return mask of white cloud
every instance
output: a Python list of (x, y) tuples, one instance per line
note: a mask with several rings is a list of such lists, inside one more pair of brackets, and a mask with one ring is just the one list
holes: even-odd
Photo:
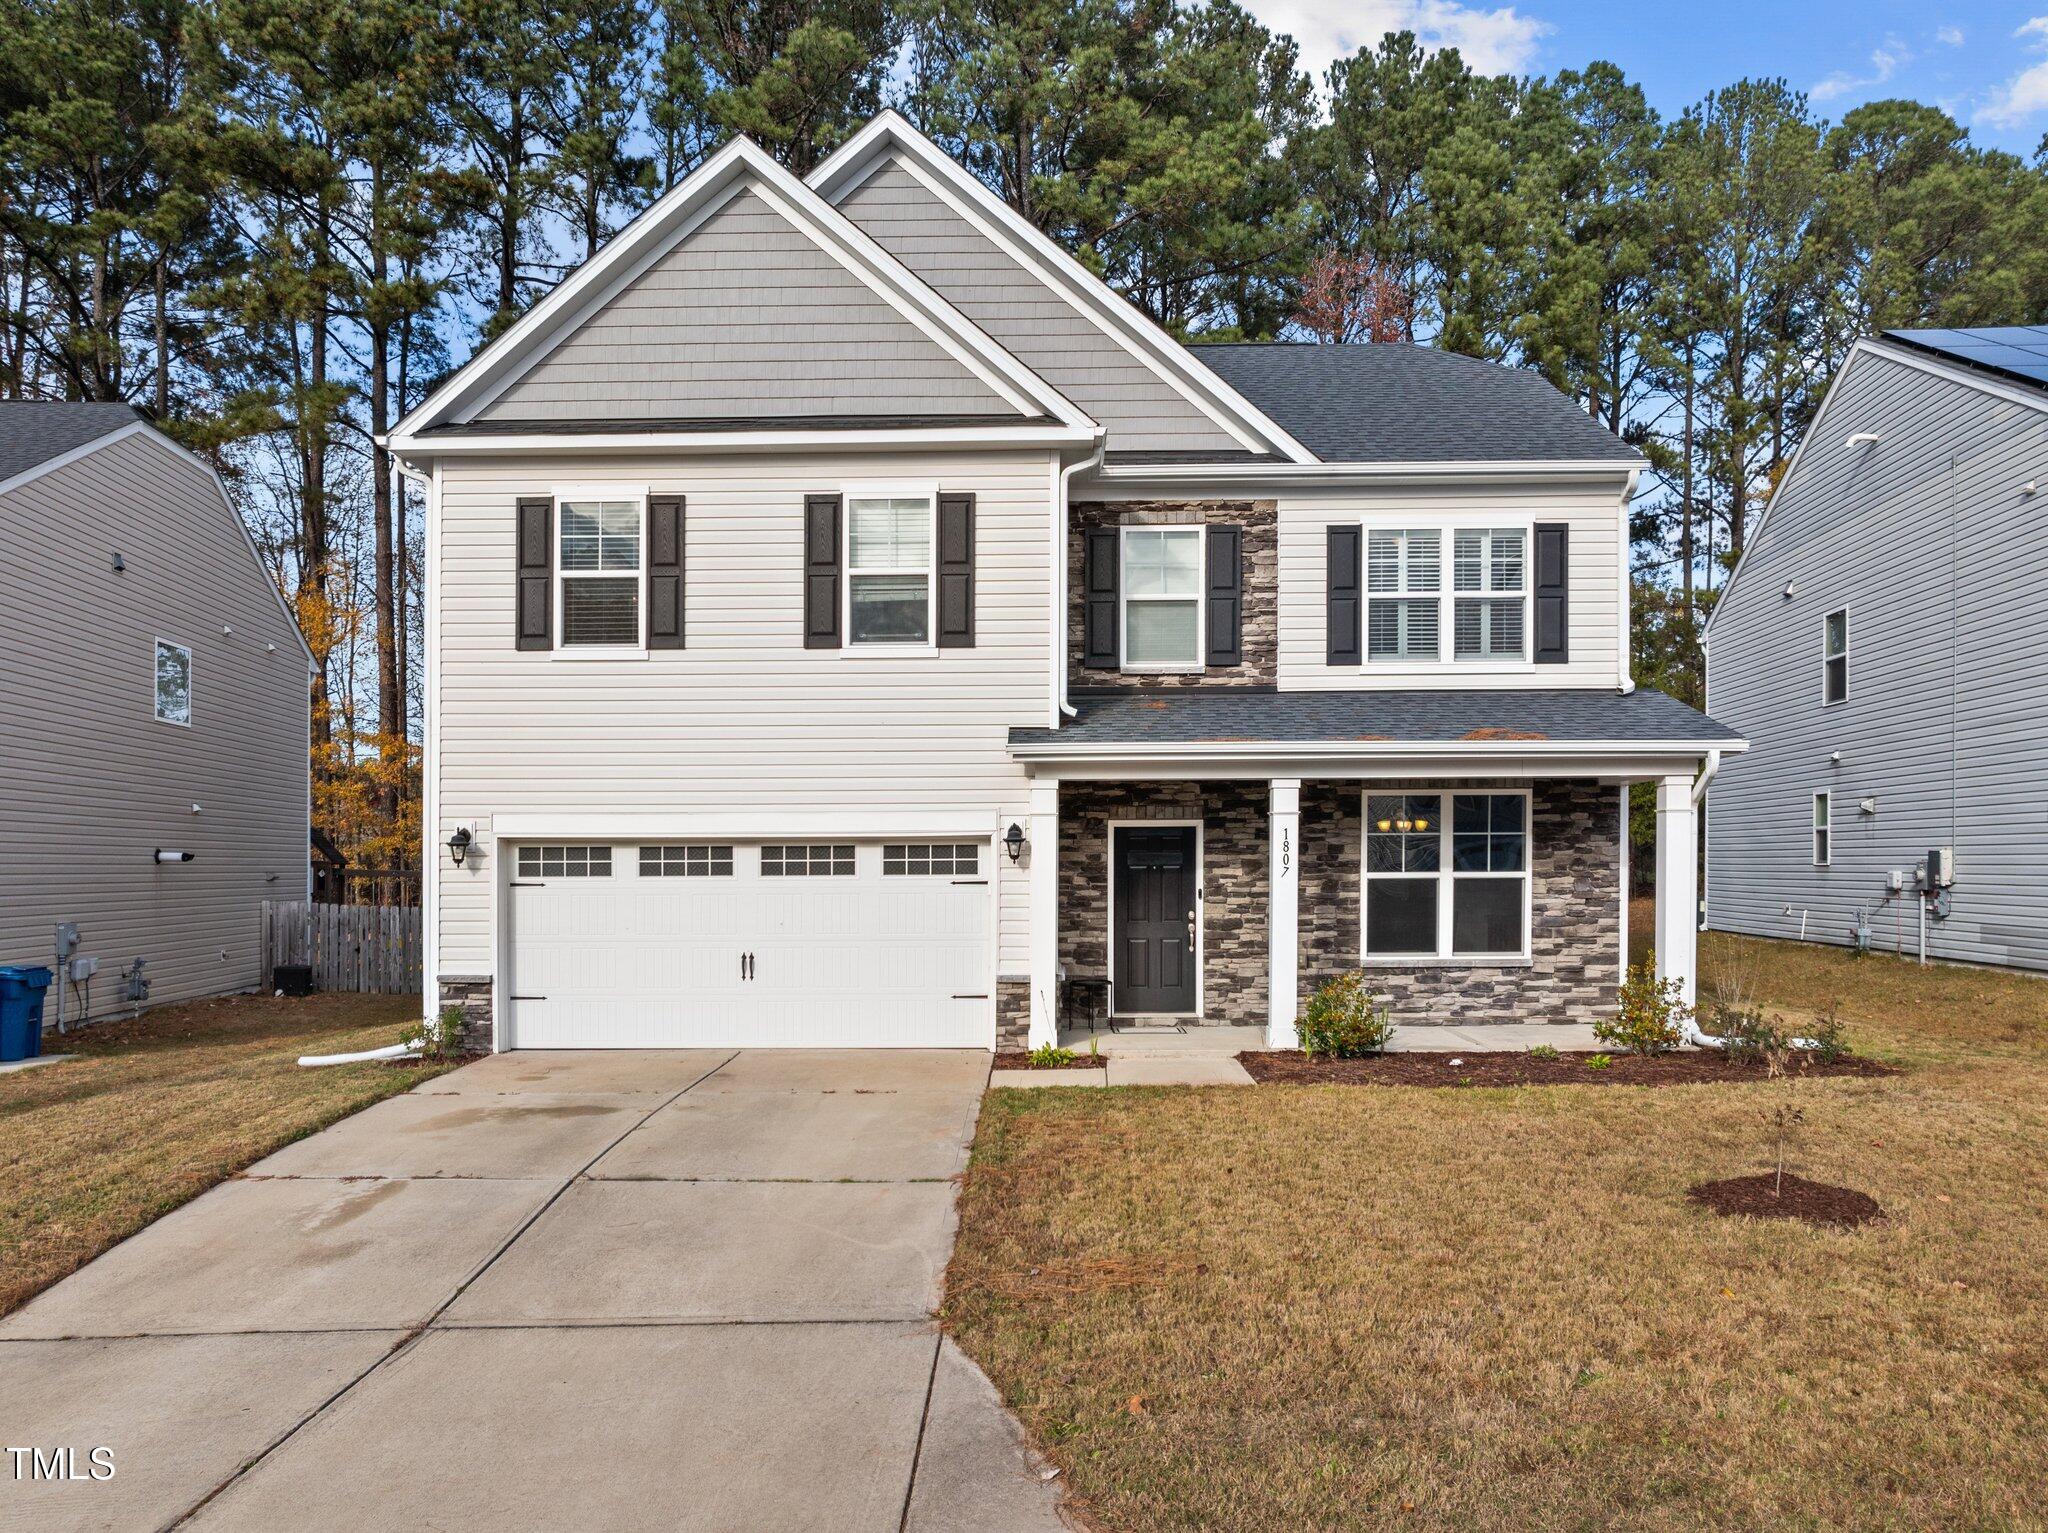
[(1964, 44), (1965, 36), (1961, 27), (1951, 24), (1938, 27), (1934, 36), (1938, 43), (1947, 47), (1960, 47)]
[(1885, 84), (1891, 80), (1899, 68), (1913, 61), (1912, 51), (1896, 37), (1887, 37), (1884, 43), (1869, 55), (1869, 74), (1861, 76), (1837, 70), (1810, 88), (1809, 95), (1814, 102), (1823, 103)]
[[(1976, 120), (1994, 127), (2013, 128), (2048, 110), (2048, 57), (2033, 64), (1993, 91), (1990, 99), (1976, 112)], [(2016, 29), (2013, 35), (2037, 52), (2048, 52), (2048, 15), (2033, 17)]]
[(1412, 31), (1426, 49), (1456, 48), (1471, 68), (1483, 74), (1524, 73), (1532, 66), (1541, 39), (1555, 30), (1550, 24), (1508, 5), (1489, 9), (1470, 7), (1455, 0), (1243, 0), (1249, 10), (1271, 29), (1292, 35), (1300, 46), (1301, 65), (1321, 87), (1324, 72), (1334, 60), (1377, 45), (1389, 31)]

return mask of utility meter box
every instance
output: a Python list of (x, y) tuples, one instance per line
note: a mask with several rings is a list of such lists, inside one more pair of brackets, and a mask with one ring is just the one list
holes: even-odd
[(1947, 847), (1931, 848), (1927, 853), (1926, 866), (1927, 885), (1931, 888), (1947, 888), (1953, 885), (1954, 877), (1952, 849)]
[(1887, 889), (1892, 892), (1901, 892), (1905, 887), (1905, 876), (1903, 870), (1893, 869), (1887, 873)]

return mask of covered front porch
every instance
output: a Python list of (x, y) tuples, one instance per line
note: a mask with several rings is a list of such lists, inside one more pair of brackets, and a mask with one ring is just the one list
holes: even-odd
[[(1529, 727), (1466, 727), (1443, 739), (1361, 727), (1357, 714), (1384, 694), (1348, 694), (1320, 737), (1300, 737), (1305, 705), (1329, 694), (1241, 694), (1094, 700), (1062, 731), (1014, 731), (1011, 750), (1030, 770), (1028, 1006), (1010, 1008), (1005, 1045), (1125, 1035), (1154, 1028), (1255, 1028), (1267, 1047), (1296, 1048), (1299, 1008), (1325, 980), (1363, 964), (1401, 1026), (1457, 1029), (1536, 1024), (1583, 1027), (1612, 1012), (1627, 953), (1627, 788), (1644, 779), (1658, 783), (1657, 948), (1660, 970), (1691, 995), (1694, 983), (1698, 791), (1729, 736), (1696, 713), (1655, 694), (1608, 698), (1633, 726), (1707, 725), (1715, 740), (1563, 738)], [(1416, 693), (1371, 712), (1385, 726), (1415, 715)], [(1459, 710), (1437, 709), (1436, 734), (1460, 723)], [(1518, 694), (1525, 726), (1532, 700), (1571, 694)], [(1489, 714), (1503, 712), (1499, 695), (1479, 695)]]

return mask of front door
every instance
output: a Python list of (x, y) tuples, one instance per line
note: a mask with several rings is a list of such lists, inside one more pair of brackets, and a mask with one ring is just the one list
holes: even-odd
[(1193, 1014), (1197, 1009), (1196, 831), (1194, 827), (1118, 826), (1112, 832), (1114, 873), (1113, 1008), (1118, 1014)]

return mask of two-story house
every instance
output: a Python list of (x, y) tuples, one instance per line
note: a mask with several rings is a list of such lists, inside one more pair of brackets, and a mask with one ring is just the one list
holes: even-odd
[(1626, 787), (1659, 782), (1663, 965), (1691, 983), (1697, 784), (1733, 733), (1629, 679), (1625, 505), (1642, 461), (1536, 376), (1421, 347), (1181, 346), (890, 113), (800, 182), (744, 140), (724, 148), (442, 387), (394, 431), (393, 448), (429, 489), (427, 957), (437, 1003), (462, 1003), (500, 1048), (695, 1045), (995, 1046), (1123, 1019), (1252, 1024), (1289, 1046), (1300, 1000), (1328, 975), (1365, 964), (1407, 1022), (1588, 1019), (1611, 1007), (1626, 951)]

